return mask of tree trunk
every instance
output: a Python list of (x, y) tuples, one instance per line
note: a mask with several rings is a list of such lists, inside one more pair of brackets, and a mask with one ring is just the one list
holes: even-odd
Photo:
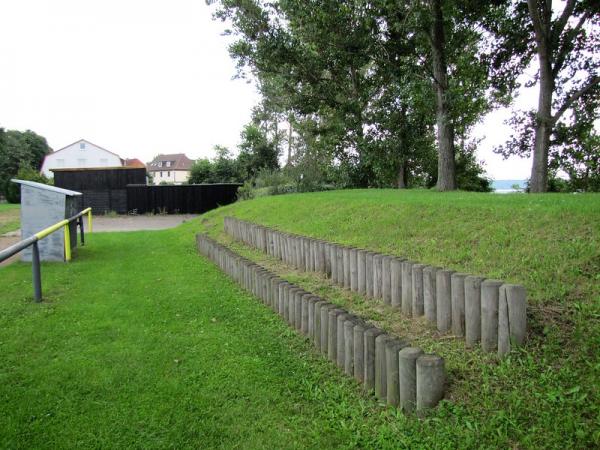
[(432, 62), (436, 92), (436, 112), (438, 147), (438, 176), (436, 188), (440, 191), (456, 190), (456, 172), (455, 163), (454, 130), (450, 119), (447, 95), (448, 93), (447, 70), (445, 54), (445, 39), (443, 25), (443, 18), (441, 6), (441, 0), (430, 0), (433, 17), (431, 32)]
[(293, 133), (292, 123), (289, 119), (288, 122), (289, 126), (288, 131), (288, 145), (287, 160), (286, 165), (291, 167), (292, 150), (293, 136), (292, 132)]
[(406, 165), (404, 160), (401, 160), (397, 175), (397, 188), (400, 189), (406, 189), (407, 185), (406, 169)]
[(528, 1), (529, 10), (535, 30), (538, 58), (540, 70), (540, 87), (538, 99), (538, 109), (535, 120), (535, 133), (533, 153), (533, 161), (530, 182), (530, 193), (546, 193), (548, 185), (548, 158), (550, 142), (550, 137), (553, 128), (552, 105), (552, 96), (554, 88), (554, 81), (552, 73), (552, 68), (550, 44), (550, 19), (551, 5), (546, 5), (546, 10), (539, 10), (536, 1)]

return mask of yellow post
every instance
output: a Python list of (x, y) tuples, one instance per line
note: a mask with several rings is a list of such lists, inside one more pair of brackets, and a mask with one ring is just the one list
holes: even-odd
[(64, 226), (64, 241), (65, 259), (67, 262), (71, 260), (71, 253), (70, 234), (69, 223), (67, 222)]
[(90, 208), (88, 208), (88, 233), (91, 233), (92, 231), (92, 209)]

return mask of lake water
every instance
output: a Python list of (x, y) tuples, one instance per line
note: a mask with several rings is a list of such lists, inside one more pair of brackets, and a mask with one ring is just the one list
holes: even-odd
[[(526, 180), (492, 180), (492, 188), (494, 189), (494, 193), (503, 194), (522, 192), (525, 188)], [(514, 185), (518, 185), (520, 189), (518, 190), (513, 188)]]

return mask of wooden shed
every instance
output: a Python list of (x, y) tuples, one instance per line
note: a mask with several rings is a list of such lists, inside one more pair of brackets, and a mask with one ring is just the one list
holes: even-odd
[(80, 191), (83, 195), (83, 208), (91, 207), (94, 213), (101, 214), (112, 211), (122, 214), (127, 213), (127, 184), (146, 184), (146, 168), (112, 167), (110, 168), (53, 169), (55, 186), (65, 189)]

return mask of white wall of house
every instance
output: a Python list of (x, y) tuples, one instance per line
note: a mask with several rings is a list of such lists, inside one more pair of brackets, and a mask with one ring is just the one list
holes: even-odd
[(46, 156), (42, 166), (41, 171), (46, 177), (53, 177), (53, 173), (49, 169), (70, 168), (112, 167), (123, 166), (119, 156), (112, 153), (84, 140), (81, 140), (58, 151), (51, 153)]
[(190, 176), (190, 171), (176, 170), (171, 170), (165, 167), (164, 170), (156, 171), (151, 171), (153, 178), (153, 184), (157, 185), (164, 181), (169, 183), (180, 184), (187, 182)]

